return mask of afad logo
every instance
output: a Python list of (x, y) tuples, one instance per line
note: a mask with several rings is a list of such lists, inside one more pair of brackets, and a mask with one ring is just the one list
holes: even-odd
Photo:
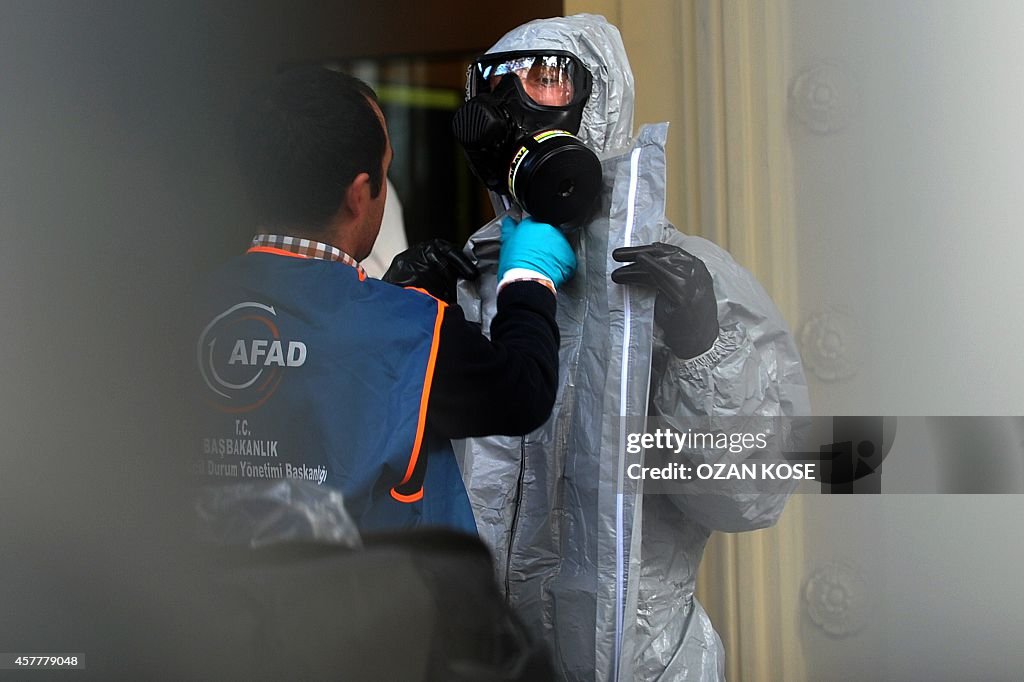
[(198, 364), (205, 384), (214, 393), (213, 404), (224, 412), (237, 413), (248, 412), (261, 406), (272, 396), (282, 380), (285, 370), (302, 366), (306, 362), (307, 348), (303, 342), (295, 340), (282, 340), (275, 319), (277, 315), (274, 307), (256, 302), (244, 302), (233, 306), (215, 317), (203, 330), (197, 344)]

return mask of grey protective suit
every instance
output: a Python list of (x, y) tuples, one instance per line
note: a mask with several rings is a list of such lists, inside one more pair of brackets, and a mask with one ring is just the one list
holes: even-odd
[[(646, 125), (632, 138), (633, 80), (619, 32), (600, 16), (582, 15), (531, 22), (508, 33), (489, 52), (529, 49), (566, 49), (581, 58), (594, 76), (579, 135), (602, 159), (604, 186), (598, 214), (571, 240), (578, 255), (578, 274), (558, 292), (560, 384), (552, 416), (543, 427), (523, 438), (495, 437), (471, 439), (455, 443), (481, 536), (494, 551), (500, 584), (525, 619), (546, 637), (561, 675), (570, 680), (723, 679), (724, 658), (720, 642), (703, 608), (694, 598), (694, 580), (707, 538), (713, 530), (742, 531), (770, 526), (782, 511), (787, 492), (762, 493), (741, 482), (721, 496), (643, 495), (642, 484), (624, 478), (624, 419), (654, 415), (673, 425), (698, 415), (809, 415), (808, 395), (798, 353), (784, 321), (763, 288), (722, 249), (703, 239), (681, 234), (664, 219), (666, 189), (664, 147), (668, 124)], [(653, 323), (654, 290), (612, 283), (613, 248), (658, 241), (676, 244), (703, 260), (713, 277), (721, 331), (711, 350), (696, 358), (681, 361), (666, 350)], [(459, 302), (469, 319), (478, 319), (486, 331), (494, 314), (500, 221), (496, 219), (473, 235), (465, 248), (483, 272), (478, 281), (460, 283)], [(716, 452), (715, 461), (738, 460), (747, 455)], [(691, 452), (692, 462), (706, 461), (710, 452)]]

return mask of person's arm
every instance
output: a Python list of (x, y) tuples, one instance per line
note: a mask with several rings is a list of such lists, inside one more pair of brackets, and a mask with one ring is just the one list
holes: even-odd
[[(693, 425), (694, 416), (729, 417), (739, 415), (781, 417), (810, 414), (807, 386), (796, 345), (778, 309), (754, 277), (717, 246), (699, 238), (685, 237), (669, 226), (662, 241), (682, 247), (704, 262), (713, 275), (720, 331), (709, 348), (695, 358), (678, 358), (666, 345), (664, 332), (657, 330), (652, 375), (651, 412), (680, 433)], [(794, 484), (772, 486), (745, 480), (716, 481), (715, 494), (670, 496), (687, 517), (711, 529), (734, 532), (767, 527), (776, 521)], [(689, 451), (689, 464), (741, 462), (751, 455), (750, 451), (735, 453), (721, 450)], [(776, 433), (769, 441), (769, 450), (780, 445)]]
[(523, 435), (541, 426), (549, 416), (554, 403), (557, 386), (559, 333), (555, 319), (556, 297), (548, 287), (538, 282), (512, 282), (503, 287), (497, 298), (498, 311), (490, 326), (491, 340), (483, 335), (478, 325), (467, 322), (459, 306), (448, 306), (441, 327), (439, 344), (427, 414), (428, 423), (434, 432), (450, 439), (489, 435)]
[(454, 305), (457, 278), (475, 279), (479, 274), (474, 263), (449, 243), (437, 239), (422, 243), (397, 256), (383, 279), (399, 286), (424, 288), (430, 294), (449, 303), (442, 320), (426, 418), (435, 434), (453, 439), (489, 435), (524, 435), (541, 426), (551, 414), (557, 389), (559, 335), (555, 315), (555, 290), (575, 274), (576, 255), (563, 234), (555, 227), (528, 217), (518, 221), (507, 215), (502, 220), (497, 307), (497, 313), (490, 326), (490, 340), (481, 331), (479, 326), (467, 322), (460, 307)]

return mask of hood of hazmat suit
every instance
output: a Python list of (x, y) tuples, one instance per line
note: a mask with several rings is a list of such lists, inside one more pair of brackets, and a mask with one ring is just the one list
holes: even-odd
[[(789, 490), (760, 493), (743, 480), (721, 495), (643, 495), (642, 481), (626, 477), (624, 448), (627, 419), (644, 421), (649, 414), (685, 432), (686, 420), (705, 416), (810, 414), (806, 386), (796, 347), (781, 316), (762, 287), (723, 250), (706, 240), (681, 234), (665, 220), (667, 124), (644, 126), (632, 137), (633, 79), (620, 35), (602, 16), (581, 15), (530, 22), (505, 35), (488, 53), (542, 49), (566, 50), (578, 56), (592, 73), (593, 86), (578, 136), (600, 156), (604, 184), (596, 215), (570, 238), (578, 257), (577, 275), (558, 292), (558, 321), (561, 335), (558, 396), (549, 422), (524, 438), (492, 437), (455, 442), (481, 536), (494, 552), (499, 582), (528, 625), (545, 636), (561, 677), (568, 680), (723, 679), (724, 659), (721, 644), (700, 604), (694, 598), (694, 580), (707, 538), (713, 530), (739, 531), (770, 526), (781, 512)], [(612, 249), (658, 242), (676, 244), (703, 260), (713, 277), (721, 331), (712, 348), (696, 358), (682, 361), (667, 351), (653, 322), (654, 290), (612, 283)], [(497, 262), (500, 248), (500, 216), (473, 234), (465, 249), (483, 273), (477, 281), (460, 283), (459, 305), (487, 331), (495, 312)], [(739, 460), (749, 454), (693, 451), (690, 462)]]

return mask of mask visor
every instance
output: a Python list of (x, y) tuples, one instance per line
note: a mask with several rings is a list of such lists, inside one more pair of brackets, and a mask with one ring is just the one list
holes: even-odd
[(544, 107), (560, 108), (573, 106), (589, 94), (589, 73), (577, 57), (569, 53), (549, 52), (522, 52), (486, 55), (472, 64), (469, 82), (469, 96), (493, 92), (506, 78), (516, 78), (522, 86), (522, 90), (533, 104)]

